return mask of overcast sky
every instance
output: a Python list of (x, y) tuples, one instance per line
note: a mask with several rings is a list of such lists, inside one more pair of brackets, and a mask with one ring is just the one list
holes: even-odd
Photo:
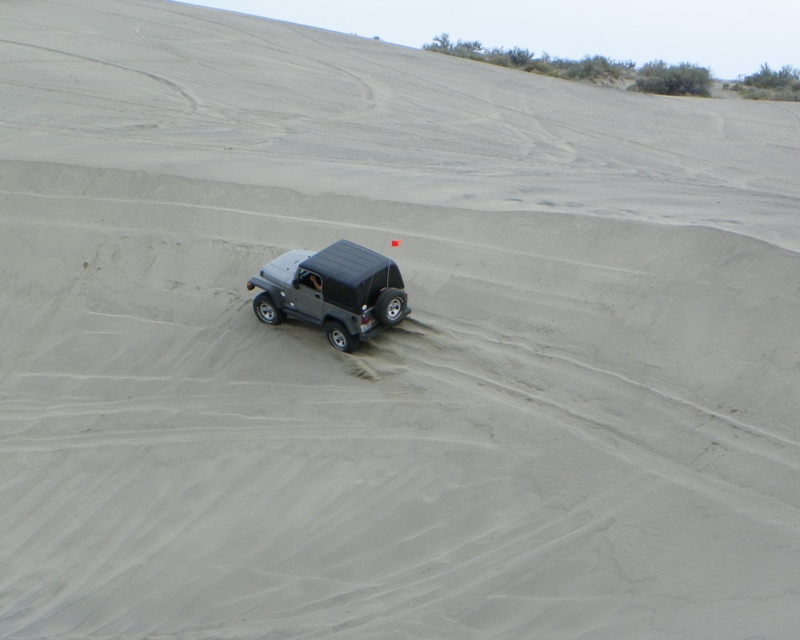
[(454, 40), (478, 40), (486, 47), (521, 47), (531, 50), (538, 56), (545, 52), (554, 57), (579, 59), (587, 55), (601, 55), (618, 60), (631, 60), (640, 65), (659, 58), (673, 64), (688, 62), (710, 68), (714, 77), (732, 79), (758, 71), (764, 62), (776, 70), (785, 65), (800, 67), (800, 0), (565, 0), (542, 2), (531, 0), (338, 0), (192, 0), (188, 3), (267, 17), (385, 41), (418, 48), (445, 31)]

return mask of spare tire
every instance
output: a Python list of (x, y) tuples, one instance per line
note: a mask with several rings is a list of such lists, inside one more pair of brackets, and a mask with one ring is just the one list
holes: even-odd
[(380, 293), (375, 305), (375, 313), (378, 320), (385, 325), (392, 326), (398, 324), (405, 316), (405, 312), (407, 304), (407, 295), (404, 291), (393, 288), (387, 288)]

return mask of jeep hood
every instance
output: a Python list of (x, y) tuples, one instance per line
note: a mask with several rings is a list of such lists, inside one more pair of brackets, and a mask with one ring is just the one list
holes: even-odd
[(261, 276), (274, 282), (285, 286), (289, 284), (294, 276), (300, 263), (308, 259), (313, 256), (316, 252), (304, 250), (292, 250), (264, 265), (261, 270)]

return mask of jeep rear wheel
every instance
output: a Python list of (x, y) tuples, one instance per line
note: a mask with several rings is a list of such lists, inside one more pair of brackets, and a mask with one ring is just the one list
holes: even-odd
[(359, 338), (348, 333), (344, 325), (338, 321), (330, 321), (325, 324), (325, 330), (331, 345), (338, 350), (347, 353), (352, 353), (357, 350), (360, 344)]
[(398, 324), (403, 319), (405, 310), (407, 305), (407, 294), (403, 291), (393, 288), (388, 288), (381, 292), (375, 304), (375, 312), (378, 319), (381, 323), (391, 326)]
[(285, 316), (284, 312), (276, 307), (270, 295), (266, 292), (261, 292), (253, 301), (253, 305), (254, 311), (258, 319), (263, 323), (270, 325), (278, 325), (284, 320)]

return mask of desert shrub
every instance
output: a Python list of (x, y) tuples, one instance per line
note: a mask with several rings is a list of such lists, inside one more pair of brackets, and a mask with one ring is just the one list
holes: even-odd
[(527, 68), (533, 58), (533, 53), (526, 49), (515, 47), (516, 48), (506, 50), (502, 48), (495, 48), (485, 53), (484, 61), (489, 63), (511, 68), (528, 70)]
[(775, 100), (784, 101), (791, 101), (800, 102), (800, 88), (793, 90), (786, 90), (780, 91), (775, 93), (771, 99)]
[(446, 32), (432, 38), (434, 42), (423, 45), (423, 49), (431, 51), (473, 59), (508, 67), (524, 69), (533, 58), (534, 53), (524, 48), (515, 47), (511, 49), (496, 48), (487, 51), (480, 41), (465, 41), (459, 40), (454, 43)]
[(776, 71), (772, 69), (765, 62), (757, 73), (746, 76), (733, 86), (732, 90), (739, 92), (742, 97), (755, 100), (800, 101), (800, 71), (792, 66), (787, 65)]
[[(686, 63), (670, 67), (664, 61), (653, 61), (636, 70), (636, 63), (630, 60), (620, 61), (609, 59), (603, 56), (587, 56), (580, 60), (553, 58), (546, 53), (537, 59), (532, 51), (520, 47), (485, 49), (480, 41), (452, 41), (448, 33), (443, 33), (434, 37), (431, 43), (423, 45), (423, 49), (555, 77), (573, 80), (606, 83), (610, 80), (615, 84), (636, 82), (629, 89), (645, 92), (672, 95), (710, 96), (712, 81), (709, 69)], [(800, 93), (800, 81), (795, 70), (785, 66), (777, 75), (782, 78), (791, 76), (797, 81)], [(762, 75), (768, 75), (774, 73), (764, 64)], [(785, 99), (799, 99), (794, 97)]]
[(574, 61), (566, 68), (566, 77), (570, 79), (583, 80), (596, 79), (606, 77), (618, 78), (621, 74), (621, 70), (606, 58), (602, 56), (597, 56), (591, 57), (587, 56), (579, 61)]
[(789, 65), (786, 65), (777, 71), (772, 70), (766, 63), (761, 66), (760, 71), (754, 74), (745, 77), (742, 83), (745, 85), (755, 87), (762, 89), (787, 89), (796, 90), (800, 89), (800, 74), (798, 70)]
[(567, 59), (551, 57), (545, 53), (541, 58), (532, 60), (526, 69), (529, 71), (563, 79), (568, 79), (575, 80), (579, 79), (574, 75), (570, 76), (570, 71), (577, 63), (576, 61)]
[(526, 66), (526, 71), (527, 71), (544, 75), (553, 76), (557, 75), (555, 67), (551, 62), (549, 56), (544, 56), (544, 57), (532, 59)]
[(687, 95), (709, 97), (712, 80), (709, 69), (686, 63), (669, 66), (663, 61), (655, 61), (646, 64), (640, 69), (635, 83), (638, 90), (642, 92), (665, 95), (682, 96)]
[(451, 53), (455, 46), (450, 39), (449, 33), (443, 33), (433, 37), (433, 42), (423, 45), (423, 50), (433, 51), (443, 53)]
[(462, 57), (477, 59), (483, 59), (483, 55), (484, 49), (482, 43), (478, 41), (466, 41), (458, 40), (455, 46), (454, 51), (455, 55)]
[(534, 59), (525, 67), (526, 71), (577, 81), (588, 81), (592, 82), (610, 80), (618, 80), (622, 78), (632, 78), (636, 64), (630, 60), (622, 62), (609, 59), (603, 56), (587, 56), (581, 60), (574, 60), (562, 58), (553, 58), (545, 53), (538, 59)]
[(495, 48), (485, 53), (484, 61), (488, 63), (511, 68), (514, 66), (510, 58), (502, 48)]
[(523, 68), (530, 63), (533, 58), (534, 53), (526, 49), (515, 47), (514, 48), (507, 50), (506, 53), (511, 62), (513, 67), (518, 68)]
[(433, 42), (423, 45), (423, 49), (440, 53), (478, 60), (484, 60), (484, 47), (480, 41), (465, 41), (459, 40), (454, 43), (450, 38), (449, 34), (443, 33), (433, 38)]
[(792, 101), (800, 102), (800, 87), (794, 90), (791, 88), (774, 90), (742, 85), (738, 83), (732, 87), (732, 91), (737, 91), (743, 98), (755, 100)]
[(425, 50), (478, 60), (501, 66), (558, 77), (575, 80), (617, 79), (625, 75), (629, 75), (635, 67), (635, 63), (631, 61), (619, 62), (610, 60), (602, 56), (586, 57), (580, 61), (552, 58), (546, 53), (536, 60), (533, 52), (525, 48), (515, 47), (509, 49), (497, 48), (486, 50), (480, 41), (452, 41), (446, 32), (434, 37), (431, 43), (422, 46)]

